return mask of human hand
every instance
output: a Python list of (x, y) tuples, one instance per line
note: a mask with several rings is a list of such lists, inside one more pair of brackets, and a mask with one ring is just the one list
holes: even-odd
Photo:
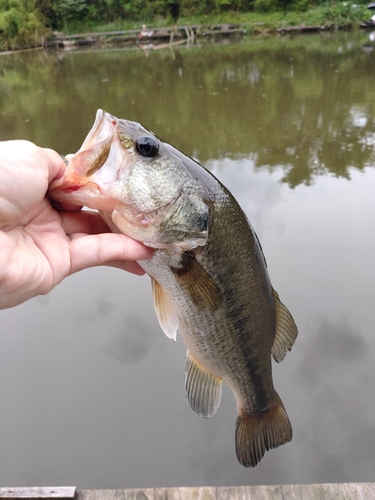
[(122, 234), (113, 234), (107, 225), (97, 213), (79, 210), (81, 207), (66, 205), (61, 206), (61, 211), (57, 211), (45, 196), (50, 183), (64, 175), (66, 166), (60, 156), (53, 150), (41, 148), (28, 141), (0, 141), (0, 309), (17, 305), (34, 296), (48, 293), (66, 277), (85, 268), (102, 265), (114, 266), (139, 275), (145, 274), (135, 260), (152, 258), (152, 250)]

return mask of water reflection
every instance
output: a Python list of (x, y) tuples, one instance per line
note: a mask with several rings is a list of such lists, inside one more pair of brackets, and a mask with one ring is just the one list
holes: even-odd
[(72, 485), (95, 488), (355, 481), (371, 481), (375, 464), (373, 415), (375, 404), (369, 394), (375, 385), (373, 362), (375, 352), (373, 302), (375, 287), (373, 222), (375, 218), (373, 153), (375, 125), (374, 53), (361, 48), (372, 43), (364, 33), (344, 33), (291, 38), (252, 39), (231, 45), (150, 52), (147, 59), (141, 51), (75, 54), (41, 53), (0, 58), (0, 135), (2, 139), (25, 138), (66, 153), (77, 150), (93, 121), (99, 106), (121, 117), (137, 120), (210, 168), (238, 199), (261, 238), (274, 286), (293, 313), (301, 334), (292, 352), (274, 369), (275, 383), (289, 413), (294, 429), (293, 442), (269, 453), (255, 470), (245, 470), (237, 463), (234, 451), (235, 404), (232, 393), (225, 388), (221, 407), (213, 419), (201, 419), (190, 412), (184, 396), (184, 345), (167, 340), (160, 330), (153, 311), (149, 279), (133, 277), (114, 269), (92, 269), (71, 277), (46, 297), (39, 297), (19, 307), (0, 313), (0, 484), (5, 485)]
[[(328, 482), (332, 474), (340, 481), (355, 480), (356, 474), (352, 467), (353, 462), (360, 466), (364, 474), (369, 474), (374, 460), (373, 442), (371, 438), (375, 431), (375, 423), (367, 402), (368, 374), (372, 372), (373, 360), (368, 357), (372, 349), (368, 343), (357, 331), (358, 325), (351, 322), (344, 316), (336, 323), (326, 320), (321, 321), (315, 334), (308, 342), (304, 356), (301, 360), (298, 383), (310, 387), (307, 417), (304, 423), (312, 430), (308, 435), (306, 445), (316, 455), (324, 456), (324, 460), (312, 460), (310, 462), (315, 474)], [(325, 460), (330, 460), (330, 468), (325, 470)], [(319, 439), (312, 438), (319, 435)]]
[(111, 339), (106, 351), (108, 355), (114, 358), (123, 364), (136, 364), (147, 356), (149, 350), (148, 345), (152, 339), (151, 334), (146, 325), (141, 321), (139, 317), (134, 314), (130, 314), (121, 318), (121, 319), (117, 324), (115, 323), (114, 331), (117, 334)]
[(148, 60), (135, 51), (107, 53), (64, 54), (62, 58), (53, 53), (4, 58), (0, 60), (2, 121), (0, 132), (3, 138), (20, 136), (51, 145), (64, 153), (78, 148), (83, 133), (91, 124), (96, 108), (101, 107), (119, 116), (140, 121), (190, 155), (198, 156), (201, 161), (228, 156), (235, 158), (253, 156), (257, 167), (266, 166), (273, 168), (283, 164), (285, 171), (284, 181), (292, 186), (311, 182), (316, 176), (326, 173), (348, 177), (351, 166), (360, 169), (372, 164), (374, 133), (373, 107), (375, 101), (373, 55), (359, 50), (367, 34), (336, 36), (329, 34), (292, 39), (276, 38), (219, 46), (174, 50), (174, 57), (167, 51), (151, 53)]

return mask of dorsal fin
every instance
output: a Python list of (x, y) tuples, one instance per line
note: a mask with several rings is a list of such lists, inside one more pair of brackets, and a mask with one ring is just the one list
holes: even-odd
[(188, 402), (193, 412), (204, 417), (209, 417), (215, 414), (220, 404), (222, 387), (222, 379), (215, 376), (210, 373), (200, 364), (195, 360), (189, 351), (187, 352), (185, 386)]
[(176, 341), (178, 325), (179, 323), (172, 302), (161, 286), (153, 279), (151, 279), (154, 305), (155, 310), (160, 326), (164, 332), (167, 337)]
[(275, 290), (273, 290), (273, 294), (276, 311), (276, 321), (275, 336), (271, 350), (271, 354), (276, 362), (281, 362), (284, 358), (287, 352), (290, 351), (298, 335), (298, 330), (293, 318), (286, 306), (280, 301), (279, 296)]

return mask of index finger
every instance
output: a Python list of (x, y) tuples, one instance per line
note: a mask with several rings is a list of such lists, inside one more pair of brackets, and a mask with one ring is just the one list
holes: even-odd
[(112, 231), (100, 215), (96, 212), (85, 210), (78, 211), (65, 211), (59, 212), (62, 226), (66, 234), (82, 233), (89, 234), (112, 233)]

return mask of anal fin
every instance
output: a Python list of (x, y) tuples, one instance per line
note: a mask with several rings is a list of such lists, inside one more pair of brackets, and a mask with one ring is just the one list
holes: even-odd
[(207, 418), (215, 414), (220, 404), (222, 388), (222, 379), (215, 376), (210, 373), (196, 361), (189, 352), (187, 352), (185, 386), (188, 402), (193, 412), (199, 415)]
[(161, 286), (152, 278), (152, 288), (155, 312), (159, 322), (160, 326), (164, 332), (167, 337), (176, 341), (178, 327), (179, 323), (172, 302)]
[(269, 408), (260, 414), (252, 415), (240, 414), (237, 419), (236, 430), (236, 452), (238, 461), (245, 467), (255, 467), (264, 455), (267, 450), (275, 448), (292, 440), (292, 428), (285, 409), (280, 398), (276, 392), (276, 402)]
[(279, 296), (275, 290), (273, 290), (273, 294), (276, 311), (276, 322), (275, 335), (271, 351), (272, 356), (276, 362), (281, 362), (284, 358), (287, 352), (290, 351), (298, 335), (298, 330), (293, 318), (286, 306), (280, 301)]

